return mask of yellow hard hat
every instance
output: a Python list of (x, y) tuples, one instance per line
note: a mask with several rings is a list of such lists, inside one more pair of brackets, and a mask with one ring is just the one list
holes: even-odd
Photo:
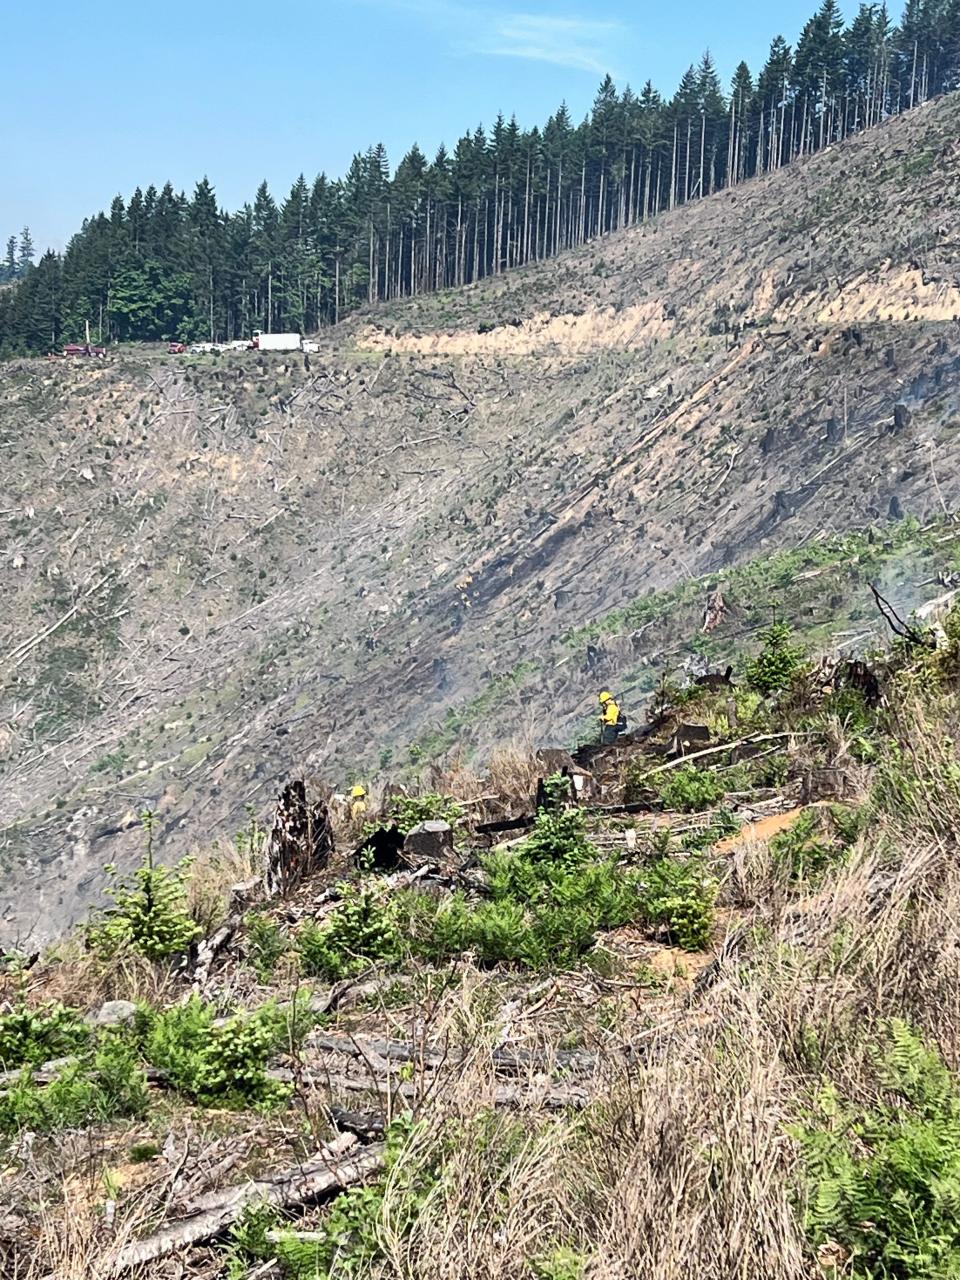
[(613, 700), (613, 695), (608, 691), (604, 691), (599, 694), (599, 703), (604, 704)]
[(362, 785), (355, 785), (351, 791), (351, 797), (356, 799), (363, 798), (367, 795), (365, 789)]

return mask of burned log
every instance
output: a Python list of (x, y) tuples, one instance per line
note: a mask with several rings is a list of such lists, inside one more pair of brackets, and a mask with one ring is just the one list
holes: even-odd
[(492, 821), (478, 824), (474, 829), (478, 835), (490, 835), (527, 829), (533, 825), (535, 820), (534, 814)]
[(882, 690), (878, 677), (866, 662), (858, 659), (847, 661), (838, 671), (837, 681), (840, 687), (854, 689), (861, 693), (868, 706), (875, 709), (882, 701)]
[(693, 683), (699, 687), (715, 692), (733, 688), (733, 666), (729, 664), (723, 673), (715, 672), (709, 672), (695, 678)]
[(902, 402), (894, 405), (894, 409), (893, 422), (891, 430), (897, 432), (904, 430), (910, 425), (912, 415), (908, 406)]
[(831, 416), (827, 421), (826, 426), (826, 441), (830, 444), (839, 444), (844, 440), (846, 433), (846, 428), (845, 424), (839, 421), (835, 416)]
[(850, 792), (849, 778), (845, 770), (836, 766), (821, 766), (805, 770), (801, 785), (801, 801), (804, 806), (820, 803), (824, 801), (843, 800)]
[(607, 655), (603, 648), (588, 642), (586, 647), (584, 663), (581, 670), (588, 674), (596, 673), (605, 662)]
[(669, 757), (688, 755), (692, 749), (702, 747), (710, 743), (711, 739), (709, 726), (703, 725), (682, 723), (677, 726), (676, 730), (667, 747), (666, 754)]

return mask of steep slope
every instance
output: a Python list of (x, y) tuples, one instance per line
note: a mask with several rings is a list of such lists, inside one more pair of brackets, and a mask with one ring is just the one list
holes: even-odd
[(5, 464), (0, 635), (4, 688), (0, 821), (9, 899), (2, 934), (52, 933), (100, 890), (100, 866), (135, 856), (137, 807), (156, 809), (169, 859), (240, 825), (247, 803), (265, 809), (283, 776), (306, 769), (338, 782), (351, 770), (386, 770), (455, 739), (470, 749), (512, 732), (563, 740), (592, 709), (596, 680), (642, 689), (658, 651), (631, 629), (585, 661), (582, 630), (640, 597), (753, 557), (905, 514), (923, 520), (954, 508), (960, 486), (953, 436), (960, 419), (960, 223), (960, 102), (955, 96), (928, 105), (807, 162), (555, 260), (471, 288), (377, 311), (324, 338), (320, 357), (178, 358), (127, 348), (96, 367), (24, 360), (1, 370), (0, 447)]

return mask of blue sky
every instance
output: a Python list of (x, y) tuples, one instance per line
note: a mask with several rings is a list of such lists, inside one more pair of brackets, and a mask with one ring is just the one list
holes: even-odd
[(564, 98), (576, 119), (586, 113), (604, 71), (637, 87), (649, 77), (667, 95), (687, 65), (709, 47), (726, 82), (740, 56), (757, 70), (775, 33), (793, 41), (818, 0), (744, 0), (720, 7), (705, 0), (395, 0), (228, 0), (198, 0), (170, 5), (139, 0), (96, 0), (88, 5), (46, 0), (41, 21), (16, 23), (16, 54), (5, 53), (0, 89), (0, 242), (28, 222), (38, 248), (62, 246), (84, 216), (108, 205), (114, 195), (168, 180), (187, 190), (205, 173), (215, 185), (221, 204), (233, 209), (251, 196), (263, 177), (281, 197), (299, 173), (341, 175), (354, 152), (382, 140), (394, 165), (414, 140), (428, 153), (495, 115), (516, 113), (521, 125), (541, 124)]

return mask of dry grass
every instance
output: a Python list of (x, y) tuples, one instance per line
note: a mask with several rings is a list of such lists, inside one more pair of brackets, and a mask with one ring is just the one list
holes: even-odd
[(442, 768), (434, 767), (427, 772), (427, 784), (430, 789), (449, 795), (467, 807), (472, 817), (482, 820), (490, 818), (529, 812), (539, 779), (544, 772), (529, 738), (500, 746), (492, 753), (485, 773), (479, 773), (465, 757), (459, 754), (448, 759)]
[[(81, 936), (75, 935), (52, 951), (27, 977), (25, 986), (28, 999), (56, 1000), (85, 1010), (92, 1009), (109, 1000), (128, 1000), (162, 1006), (176, 997), (178, 982), (168, 964), (151, 962), (132, 949), (119, 950), (108, 958), (86, 948)], [(15, 980), (9, 978), (5, 995), (12, 998)]]
[(193, 855), (188, 882), (188, 911), (207, 933), (225, 920), (229, 907), (232, 888), (263, 873), (263, 850), (267, 834), (254, 827), (240, 839), (220, 842)]
[(116, 1200), (109, 1179), (107, 1166), (91, 1163), (83, 1174), (63, 1179), (55, 1194), (46, 1193), (38, 1202), (37, 1237), (31, 1246), (31, 1257), (15, 1264), (9, 1280), (104, 1280), (113, 1273), (114, 1264), (122, 1249), (146, 1230), (157, 1208), (157, 1193), (149, 1190), (123, 1202)]

